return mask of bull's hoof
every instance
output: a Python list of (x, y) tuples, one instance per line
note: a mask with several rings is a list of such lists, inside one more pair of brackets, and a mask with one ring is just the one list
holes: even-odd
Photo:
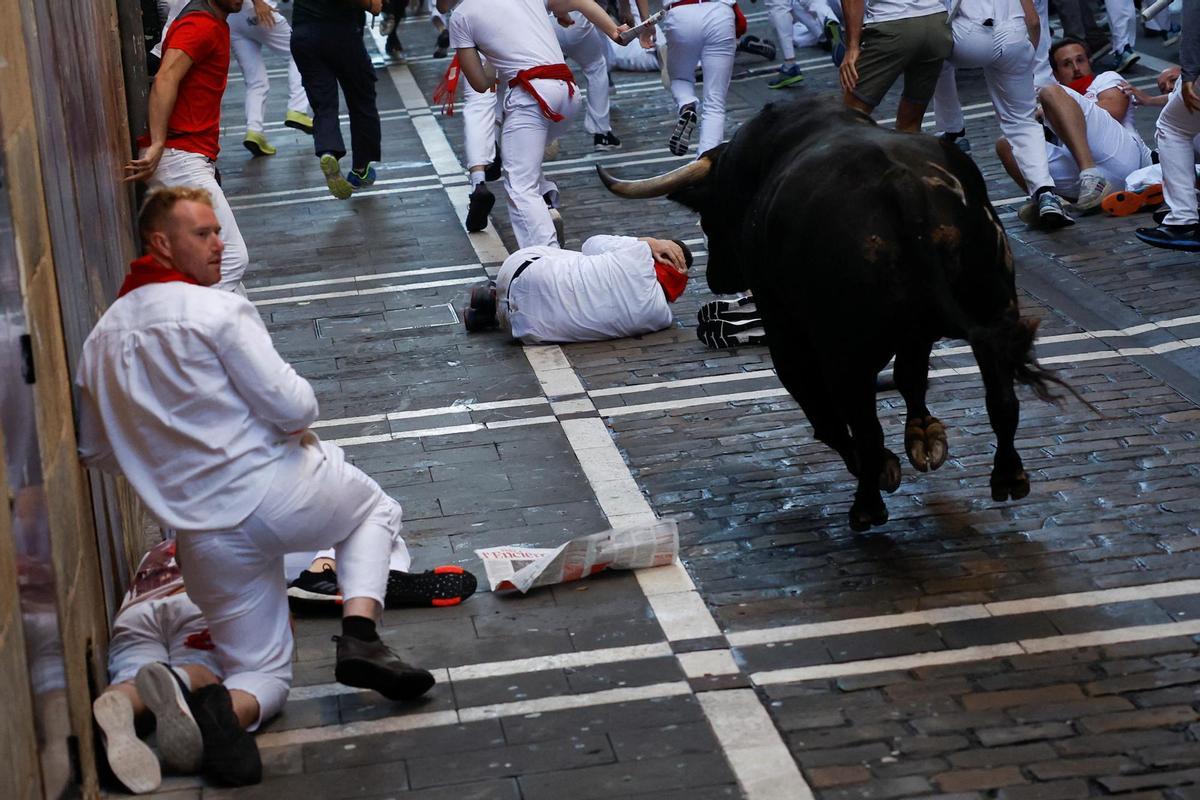
[(1001, 502), (1009, 499), (1016, 500), (1024, 499), (1030, 492), (1030, 482), (1027, 474), (1023, 469), (1013, 474), (1005, 476), (993, 472), (990, 482), (992, 497), (994, 501)]
[(923, 419), (912, 419), (907, 422), (905, 430), (905, 448), (911, 464), (920, 472), (936, 470), (943, 465), (948, 455), (948, 445), (944, 426), (936, 417), (928, 416)]
[(869, 504), (856, 500), (850, 509), (848, 517), (850, 528), (856, 532), (865, 532), (873, 526), (883, 525), (888, 519), (888, 512), (885, 504), (880, 499), (877, 506), (873, 504)]
[(901, 482), (901, 470), (900, 463), (897, 456), (885, 447), (883, 465), (879, 478), (879, 483), (880, 489), (888, 493), (894, 493), (898, 488)]

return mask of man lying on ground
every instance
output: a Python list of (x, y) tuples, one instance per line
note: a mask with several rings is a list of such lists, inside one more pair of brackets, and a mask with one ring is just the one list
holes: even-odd
[(640, 335), (670, 327), (674, 320), (670, 305), (684, 292), (692, 259), (689, 248), (679, 240), (600, 235), (585, 240), (581, 252), (543, 246), (524, 247), (505, 259), (495, 282), (473, 288), (469, 307), (463, 312), (467, 331), (478, 331), (503, 326), (524, 344), (596, 341)]
[(406, 664), (380, 640), (376, 628), (386, 590), (390, 552), (401, 546), (401, 506), (361, 471), (347, 464), (342, 449), (321, 440), (307, 427), (319, 417), (314, 390), (279, 356), (255, 307), (241, 295), (208, 289), (219, 281), (223, 246), (209, 194), (202, 189), (171, 187), (150, 193), (138, 218), (146, 255), (134, 262), (119, 295), (84, 342), (77, 373), (80, 396), (80, 454), (85, 463), (126, 477), (160, 526), (177, 531), (180, 565), (191, 599), (208, 620), (216, 658), (240, 720), (254, 728), (281, 709), (290, 687), (293, 644), (283, 563), (284, 553), (335, 546), (344, 601), (334, 678), (345, 685), (376, 690), (392, 701), (414, 699), (430, 689), (435, 680), (428, 671)]

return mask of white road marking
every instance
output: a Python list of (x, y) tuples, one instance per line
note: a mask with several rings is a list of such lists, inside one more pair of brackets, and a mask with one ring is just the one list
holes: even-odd
[(544, 713), (600, 705), (630, 702), (691, 694), (691, 688), (687, 682), (679, 681), (642, 686), (605, 690), (587, 694), (565, 695), (458, 709), (459, 720), (464, 723), (502, 717)]
[(383, 273), (369, 273), (343, 277), (311, 280), (287, 283), (265, 285), (247, 288), (247, 294), (256, 294), (352, 283), (362, 283), (421, 275), (438, 274), (450, 272), (478, 270), (482, 267), (477, 263), (433, 267)]
[(367, 296), (379, 294), (400, 293), (425, 289), (468, 285), (480, 282), (480, 275), (464, 278), (459, 278), (389, 285), (310, 294), (270, 298), (252, 301), (255, 305), (260, 307), (283, 304), (306, 303), (320, 300), (359, 296)]
[(671, 646), (665, 642), (650, 644), (581, 651), (498, 662), (494, 662), (453, 667), (448, 670), (451, 681), (473, 680), (548, 670), (587, 667), (605, 664), (672, 656)]
[[(338, 199), (327, 193), (327, 194), (258, 203), (238, 204), (231, 203), (231, 210), (245, 210), (257, 208), (283, 207), (309, 203), (334, 201)], [(377, 190), (371, 189), (354, 192), (356, 197), (384, 196), (426, 191), (440, 188), (440, 184), (401, 187)], [(437, 180), (431, 177), (425, 180)]]
[(753, 689), (698, 693), (697, 697), (747, 798), (751, 800), (812, 800), (813, 795), (777, 729)]

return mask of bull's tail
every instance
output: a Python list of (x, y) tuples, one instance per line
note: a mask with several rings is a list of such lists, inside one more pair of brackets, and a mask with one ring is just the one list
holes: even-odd
[(1046, 402), (1059, 402), (1063, 398), (1052, 390), (1051, 384), (1061, 387), (1086, 404), (1077, 391), (1054, 373), (1039, 364), (1034, 354), (1034, 343), (1039, 320), (1006, 315), (999, 324), (985, 327), (975, 327), (970, 330), (968, 340), (973, 350), (983, 349), (994, 353), (1001, 362), (1012, 369), (1016, 381), (1031, 388), (1038, 398)]

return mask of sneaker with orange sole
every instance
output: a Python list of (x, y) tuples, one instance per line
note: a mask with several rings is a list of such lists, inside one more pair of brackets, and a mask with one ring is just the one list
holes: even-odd
[(1158, 206), (1164, 202), (1163, 189), (1161, 184), (1152, 184), (1137, 192), (1126, 190), (1114, 192), (1102, 199), (1101, 206), (1102, 210), (1109, 215), (1119, 217), (1128, 216), (1144, 209), (1148, 210)]

